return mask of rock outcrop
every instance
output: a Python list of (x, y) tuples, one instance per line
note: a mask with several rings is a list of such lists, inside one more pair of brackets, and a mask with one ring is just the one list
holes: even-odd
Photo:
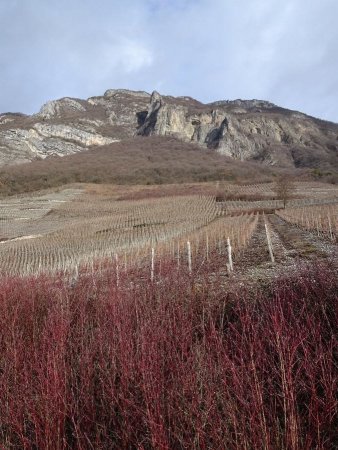
[(315, 158), (316, 152), (327, 161), (337, 160), (338, 146), (338, 125), (318, 120), (297, 112), (286, 110), (266, 101), (252, 100), (219, 101), (202, 107), (198, 105), (186, 105), (167, 100), (155, 92), (151, 98), (148, 113), (138, 131), (140, 135), (170, 135), (186, 141), (196, 142), (202, 146), (214, 149), (220, 153), (240, 160), (258, 160), (268, 164), (286, 165), (293, 166), (298, 163), (293, 156), (299, 154), (300, 150), (307, 151)]
[(13, 128), (3, 131), (0, 130), (0, 160), (2, 164), (10, 164), (14, 163), (27, 162), (37, 158), (45, 158), (49, 156), (62, 156), (82, 151), (91, 146), (95, 146), (106, 145), (119, 140), (102, 136), (95, 132), (88, 132), (76, 126), (48, 124), (38, 122), (28, 129), (22, 128)]
[(64, 99), (50, 101), (43, 105), (39, 112), (36, 116), (45, 119), (51, 119), (57, 117), (62, 117), (63, 114), (67, 114), (67, 112), (85, 112), (86, 108), (78, 101), (74, 99), (68, 98), (62, 98)]
[(313, 118), (301, 113), (284, 109), (263, 100), (248, 100), (218, 101), (207, 105), (188, 97), (178, 97), (162, 96), (156, 91), (151, 94), (141, 91), (130, 91), (123, 89), (109, 89), (102, 96), (92, 97), (86, 100), (67, 98), (51, 101), (45, 104), (37, 114), (30, 116), (9, 113), (0, 115), (0, 165), (17, 163), (54, 155), (61, 156), (83, 151), (91, 147), (105, 145), (137, 135), (145, 136), (173, 136), (186, 142), (192, 142), (236, 159), (260, 161), (265, 164), (292, 167), (298, 166), (336, 168), (338, 164), (338, 125)]

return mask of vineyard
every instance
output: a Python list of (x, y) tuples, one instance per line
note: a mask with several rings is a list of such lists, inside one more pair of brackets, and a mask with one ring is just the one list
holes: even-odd
[(335, 242), (338, 235), (338, 203), (330, 205), (313, 206), (294, 208), (288, 208), (277, 213), (280, 217), (289, 222), (300, 226), (310, 231), (315, 231), (319, 237), (329, 238), (331, 241)]
[[(239, 226), (231, 217), (221, 217), (221, 212), (212, 197), (204, 196), (184, 196), (145, 200), (134, 202), (100, 199), (96, 202), (84, 196), (71, 201), (48, 199), (47, 205), (43, 199), (39, 199), (40, 207), (25, 206), (24, 210), (9, 209), (3, 213), (2, 228), (1, 262), (0, 267), (3, 272), (9, 274), (32, 274), (42, 271), (70, 270), (100, 259), (122, 257), (125, 264), (138, 261), (155, 246), (163, 256), (167, 252), (178, 252), (182, 240), (194, 240), (194, 245), (200, 247), (202, 241), (207, 239), (211, 251), (218, 241), (231, 236), (235, 248), (242, 247), (248, 240), (253, 229), (252, 225), (256, 220), (251, 216), (243, 216)], [(52, 200), (58, 203), (57, 207), (49, 208)], [(19, 217), (28, 212), (30, 217)]]
[[(289, 223), (316, 233), (318, 238), (335, 242), (337, 235), (337, 219), (338, 189), (324, 186), (313, 187), (299, 183), (295, 196), (288, 204), (287, 209), (281, 209), (281, 200), (268, 199), (247, 201), (231, 200), (219, 202), (211, 195), (176, 195), (136, 200), (120, 200), (110, 195), (94, 195), (78, 188), (69, 189), (28, 197), (10, 198), (1, 202), (0, 229), (0, 272), (6, 275), (30, 275), (43, 272), (52, 273), (60, 271), (78, 272), (80, 267), (96, 265), (118, 260), (121, 267), (149, 265), (150, 258), (163, 259), (172, 258), (179, 264), (189, 264), (189, 258), (195, 259), (195, 267), (216, 251), (218, 255), (226, 254), (230, 244), (234, 260), (250, 243), (250, 239), (257, 231), (257, 225), (262, 219), (258, 216), (265, 211), (276, 212), (278, 217)], [(241, 195), (271, 196), (273, 187), (268, 185), (236, 186)], [(258, 245), (267, 248), (267, 234)], [(228, 185), (228, 191), (235, 190), (234, 186)], [(274, 237), (274, 226), (270, 224), (271, 232)], [(228, 262), (224, 257), (225, 268)]]
[(145, 187), (131, 190), (78, 186), (0, 200), (0, 348), (0, 447), (6, 449), (51, 449), (55, 450), (126, 449), (155, 450), (159, 449), (304, 450), (336, 448), (338, 374), (335, 359), (338, 323), (337, 310), (338, 189), (333, 186), (299, 183), (285, 210), (274, 196), (272, 185), (227, 186), (228, 199), (217, 200), (213, 186), (163, 187), (152, 191)]

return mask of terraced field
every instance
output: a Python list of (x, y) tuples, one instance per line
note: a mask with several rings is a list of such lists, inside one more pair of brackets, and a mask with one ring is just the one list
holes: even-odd
[[(120, 258), (125, 266), (135, 264), (148, 264), (151, 252), (156, 252), (157, 258), (170, 257), (179, 258), (187, 254), (187, 240), (192, 250), (192, 258), (207, 258), (215, 252), (219, 255), (227, 253), (229, 237), (236, 271), (245, 274), (250, 268), (256, 272), (271, 267), (271, 251), (274, 256), (273, 270), (281, 266), (289, 266), (296, 259), (336, 257), (338, 226), (338, 189), (332, 186), (314, 185), (298, 183), (294, 197), (283, 210), (279, 200), (226, 201), (218, 203), (213, 195), (171, 195), (160, 198), (146, 198), (138, 200), (120, 200), (114, 195), (91, 192), (84, 188), (67, 188), (59, 191), (7, 199), (0, 202), (0, 270), (2, 274), (23, 275), (69, 270), (76, 271), (81, 266)], [(237, 186), (243, 195), (271, 193), (271, 185)], [(272, 247), (269, 253), (266, 226)], [(264, 211), (270, 213), (263, 216)]]

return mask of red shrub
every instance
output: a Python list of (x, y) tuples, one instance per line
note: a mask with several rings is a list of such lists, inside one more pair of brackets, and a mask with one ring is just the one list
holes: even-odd
[(61, 279), (2, 279), (0, 290), (0, 405), (0, 444), (6, 448), (48, 449), (166, 448), (291, 449), (334, 449), (336, 410), (337, 373), (334, 361), (338, 282), (333, 270), (321, 267), (304, 269), (295, 276), (281, 279), (268, 288), (226, 292), (220, 283), (211, 283), (206, 273), (193, 280), (163, 262), (161, 280), (152, 284), (141, 274), (121, 274), (118, 289), (113, 271), (95, 275), (81, 275), (73, 286)]

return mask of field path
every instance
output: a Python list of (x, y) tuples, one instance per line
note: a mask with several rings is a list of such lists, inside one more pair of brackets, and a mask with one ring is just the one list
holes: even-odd
[(331, 242), (327, 239), (322, 238), (316, 235), (315, 232), (310, 232), (295, 225), (291, 224), (274, 214), (266, 216), (271, 227), (278, 235), (286, 251), (286, 256), (295, 258), (296, 257), (304, 259), (314, 259), (332, 257), (337, 257), (337, 245)]
[[(234, 259), (234, 270), (233, 275), (244, 279), (248, 277), (256, 279), (257, 278), (273, 277), (286, 270), (295, 270), (299, 263), (313, 260), (317, 261), (331, 259), (329, 260), (338, 261), (338, 246), (323, 238), (318, 237), (315, 233), (309, 232), (285, 221), (275, 214), (269, 214), (265, 216), (265, 220), (263, 215), (260, 216), (256, 229), (247, 248), (238, 254)], [(266, 221), (270, 235), (275, 263), (272, 263), (269, 252), (265, 227), (265, 221)]]

